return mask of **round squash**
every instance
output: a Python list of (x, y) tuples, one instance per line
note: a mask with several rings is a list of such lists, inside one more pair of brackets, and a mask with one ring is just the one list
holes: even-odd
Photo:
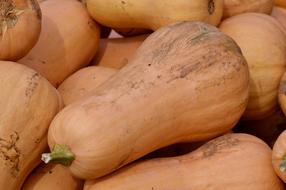
[(274, 145), (272, 153), (272, 163), (275, 171), (278, 176), (286, 183), (286, 131), (285, 129), (280, 135)]
[(47, 0), (40, 3), (43, 15), (42, 24), (42, 31), (39, 40), (33, 49), (23, 58), (19, 62), (36, 70), (45, 77), (56, 87), (66, 78), (73, 73), (83, 67), (88, 65), (94, 56), (98, 47), (100, 34), (99, 26), (94, 22), (88, 14), (84, 6), (78, 0)]
[(142, 35), (140, 36), (124, 38), (119, 38), (101, 39), (97, 54), (92, 62), (93, 66), (94, 65), (113, 68), (115, 69), (119, 69), (126, 65), (135, 53), (135, 52), (138, 48), (148, 36), (149, 35)]
[(191, 0), (193, 1), (185, 0), (179, 0), (175, 1), (165, 0), (158, 0), (150, 2), (149, 0), (134, 1), (132, 0), (86, 0), (87, 9), (94, 19), (103, 25), (113, 28), (141, 28), (155, 30), (165, 25), (178, 21), (202, 21), (214, 25), (218, 25), (221, 20), (223, 12), (223, 0)]
[(48, 81), (33, 70), (23, 65), (11, 62), (0, 61), (0, 86), (1, 90), (0, 97), (0, 168), (0, 190), (18, 190), (28, 175), (40, 162), (40, 155), (47, 147), (47, 134), (50, 123), (54, 117), (61, 108), (61, 100), (57, 91)]
[[(248, 98), (249, 76), (247, 64), (239, 48), (232, 39), (220, 32), (216, 27), (200, 22), (181, 22), (161, 28), (149, 36), (138, 49), (134, 58), (110, 79), (98, 87), (91, 97), (82, 100), (68, 106), (55, 117), (49, 129), (48, 139), (52, 154), (43, 154), (42, 159), (46, 162), (58, 162), (69, 166), (72, 173), (79, 178), (90, 179), (100, 177), (113, 171), (161, 147), (180, 142), (195, 142), (209, 139), (224, 133), (232, 128), (240, 118), (246, 107)], [(209, 96), (213, 93), (217, 96)]]
[(274, 0), (224, 0), (224, 3), (223, 18), (233, 17), (232, 16), (248, 12), (256, 12), (260, 13), (271, 14), (274, 4)]
[(189, 189), (200, 190), (221, 190), (225, 189), (230, 190), (284, 190), (283, 184), (276, 175), (271, 164), (271, 149), (261, 140), (253, 136), (245, 134), (229, 134), (217, 138), (205, 144), (198, 149), (188, 154), (182, 156), (167, 158), (145, 160), (140, 162), (136, 162), (126, 167), (100, 179), (86, 182), (84, 190), (166, 190), (185, 190)]
[(59, 165), (46, 165), (42, 164), (36, 168), (29, 176), (26, 180), (21, 189), (22, 190), (65, 190), (63, 189), (70, 190), (82, 190), (83, 188), (83, 181), (75, 178), (72, 176), (68, 169), (63, 166)]
[(25, 56), (33, 47), (36, 43), (40, 35), (41, 29), (41, 10), (37, 1), (38, 0), (0, 0), (1, 13), (0, 14), (0, 60), (16, 61)]
[(275, 4), (278, 6), (285, 7), (286, 9), (286, 1), (284, 0), (275, 0)]
[(62, 97), (65, 105), (68, 105), (74, 102), (82, 99), (85, 97), (93, 90), (98, 86), (104, 82), (117, 72), (117, 70), (116, 69), (108, 68), (97, 66), (89, 66), (91, 67), (86, 67), (78, 71), (66, 79), (58, 88), (58, 90)]
[(273, 17), (280, 22), (280, 23), (284, 28), (284, 32), (286, 35), (286, 9), (284, 8), (279, 7), (275, 6), (273, 9), (272, 14), (271, 13), (272, 17)]
[(280, 79), (284, 72), (286, 67), (286, 37), (282, 30), (282, 27), (279, 22), (269, 15), (257, 13), (245, 13), (227, 19), (222, 22), (220, 26), (220, 30), (234, 39), (240, 47), (248, 63), (250, 72), (250, 97), (248, 105), (243, 117), (244, 119), (253, 120), (264, 118), (274, 112), (277, 108), (278, 103), (277, 98)]

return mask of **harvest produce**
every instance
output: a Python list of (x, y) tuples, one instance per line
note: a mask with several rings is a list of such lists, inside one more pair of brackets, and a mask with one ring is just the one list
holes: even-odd
[(42, 24), (42, 32), (39, 40), (33, 49), (22, 59), (19, 62), (33, 68), (45, 77), (56, 87), (66, 78), (74, 72), (83, 67), (88, 65), (95, 54), (99, 43), (99, 28), (93, 20), (90, 17), (82, 4), (76, 0), (47, 0), (40, 3), (43, 15)]
[(0, 86), (1, 90), (0, 97), (0, 167), (0, 190), (18, 190), (21, 186), (27, 176), (40, 162), (40, 155), (47, 147), (47, 135), (48, 127), (53, 118), (60, 109), (62, 105), (58, 94), (55, 88), (45, 79), (32, 69), (17, 63), (1, 61), (0, 64)]
[(286, 7), (286, 1), (284, 0), (275, 0), (275, 4), (278, 6)]
[(285, 71), (286, 65), (286, 37), (283, 31), (282, 25), (272, 17), (266, 14), (254, 13), (245, 13), (230, 18), (223, 21), (220, 26), (220, 30), (234, 39), (241, 49), (246, 59), (249, 66), (250, 76), (250, 97), (248, 105), (243, 117), (244, 119), (251, 120), (260, 119), (272, 114), (277, 109), (278, 103), (277, 98), (280, 79)]
[(247, 106), (249, 83), (248, 68), (239, 48), (233, 40), (211, 25), (199, 22), (180, 22), (161, 28), (148, 37), (138, 49), (134, 58), (114, 76), (97, 88), (92, 96), (83, 100), (70, 105), (63, 109), (54, 119), (49, 129), (48, 140), (52, 154), (43, 154), (42, 158), (46, 163), (51, 162), (61, 163), (68, 166), (73, 174), (77, 177), (87, 179), (97, 178), (109, 173), (159, 148), (178, 142), (192, 142), (206, 140), (217, 136), (231, 129), (241, 116)]
[(94, 19), (103, 25), (113, 28), (142, 28), (156, 30), (165, 25), (178, 21), (202, 21), (214, 25), (218, 25), (222, 17), (223, 11), (223, 0), (201, 0), (199, 1), (195, 0), (191, 1), (185, 0), (171, 1), (162, 0), (152, 1), (152, 3), (148, 0), (135, 1), (129, 0), (85, 0), (88, 11)]
[(97, 66), (89, 66), (91, 67), (86, 67), (78, 71), (69, 77), (58, 87), (58, 91), (59, 91), (63, 99), (65, 105), (68, 105), (74, 102), (82, 99), (98, 86), (115, 74), (117, 71), (116, 69), (108, 68)]
[(41, 29), (41, 11), (37, 0), (1, 0), (0, 3), (1, 10), (0, 17), (0, 60), (16, 61), (21, 58), (25, 56), (32, 48), (36, 43), (39, 37)]
[(118, 171), (113, 174), (97, 180), (86, 182), (84, 190), (145, 190), (149, 189), (160, 190), (180, 190), (184, 189), (207, 190), (220, 190), (224, 189), (231, 190), (284, 190), (283, 184), (275, 174), (272, 168), (271, 161), (271, 149), (262, 141), (256, 137), (244, 134), (229, 134), (217, 138), (205, 144), (195, 151), (185, 155), (177, 157), (154, 159), (146, 161), (137, 162)]
[(94, 65), (113, 68), (115, 69), (119, 69), (126, 65), (135, 53), (138, 48), (142, 43), (148, 36), (149, 35), (140, 35), (140, 36), (125, 38), (103, 39), (100, 40), (100, 44), (95, 58), (92, 63)]
[(280, 22), (280, 23), (284, 28), (284, 32), (286, 35), (286, 9), (281, 7), (274, 7), (271, 16), (272, 14), (272, 18), (273, 17)]
[(285, 131), (283, 132), (282, 132), (275, 143), (273, 148), (272, 159), (272, 163), (275, 170), (275, 171), (280, 178), (285, 182), (286, 182), (286, 142), (286, 131)]
[(224, 0), (224, 7), (223, 14), (223, 18), (226, 18), (240, 14), (248, 12), (256, 12), (260, 13), (271, 14), (274, 4), (274, 0)]
[(40, 166), (36, 168), (26, 180), (21, 190), (65, 190), (63, 189), (70, 190), (82, 190), (83, 188), (83, 181), (75, 178), (72, 176), (68, 169), (63, 166), (59, 165), (49, 165), (41, 164)]

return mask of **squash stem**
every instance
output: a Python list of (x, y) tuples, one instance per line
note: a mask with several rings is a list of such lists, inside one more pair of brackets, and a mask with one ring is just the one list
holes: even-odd
[(281, 172), (285, 172), (286, 170), (286, 154), (283, 158), (283, 159), (279, 167), (279, 168)]
[(50, 163), (54, 163), (61, 164), (65, 166), (70, 166), (74, 160), (75, 159), (75, 155), (71, 152), (70, 148), (66, 145), (60, 145), (56, 144), (53, 148), (52, 152), (50, 153), (46, 153), (42, 154), (42, 162), (43, 160), (46, 164)]

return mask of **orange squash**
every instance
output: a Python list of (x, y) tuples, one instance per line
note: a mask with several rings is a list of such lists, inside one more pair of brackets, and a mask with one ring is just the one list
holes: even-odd
[(87, 9), (94, 19), (103, 25), (113, 28), (141, 28), (155, 30), (165, 25), (179, 21), (202, 21), (214, 25), (219, 25), (223, 12), (223, 0), (195, 0), (191, 1), (187, 0), (180, 0), (174, 1), (158, 0), (150, 2), (149, 0), (134, 1), (132, 0), (86, 0)]
[(284, 28), (284, 32), (286, 35), (286, 9), (284, 8), (278, 7), (274, 7), (271, 16), (272, 14), (272, 18), (273, 17), (280, 22), (280, 23)]
[(224, 0), (224, 3), (223, 18), (233, 17), (232, 16), (248, 12), (256, 12), (260, 13), (271, 14), (274, 4), (274, 0)]
[(97, 180), (91, 181), (87, 181), (83, 190), (153, 190), (185, 190), (189, 189), (200, 190), (221, 190), (225, 189), (230, 190), (284, 190), (283, 184), (275, 174), (271, 164), (271, 149), (262, 141), (254, 136), (243, 134), (229, 134), (217, 138), (207, 143), (191, 153), (177, 157), (154, 159), (137, 162), (119, 170), (112, 174)]
[(65, 105), (68, 105), (74, 102), (82, 99), (98, 86), (108, 79), (118, 71), (116, 69), (108, 68), (97, 66), (89, 66), (91, 67), (86, 67), (78, 71), (66, 79), (58, 88), (58, 90), (62, 97)]
[(33, 70), (23, 65), (11, 62), (0, 61), (0, 86), (1, 90), (0, 97), (0, 171), (0, 190), (18, 190), (28, 175), (40, 162), (40, 155), (47, 147), (47, 134), (50, 123), (61, 107), (61, 102), (60, 97), (57, 91), (48, 81)]
[(286, 130), (282, 132), (276, 141), (273, 148), (272, 157), (272, 163), (275, 171), (278, 176), (285, 182), (286, 182)]
[[(68, 106), (57, 115), (50, 126), (48, 137), (51, 154), (43, 154), (42, 159), (46, 162), (58, 162), (69, 166), (72, 173), (79, 178), (89, 179), (100, 177), (113, 171), (155, 150), (168, 145), (180, 142), (195, 142), (209, 139), (224, 133), (232, 128), (244, 112), (248, 100), (249, 76), (247, 64), (239, 48), (232, 39), (220, 32), (216, 27), (200, 22), (181, 22), (163, 27), (152, 34), (146, 39), (137, 51), (135, 56), (130, 62), (111, 78), (96, 89), (91, 97), (82, 100)], [(217, 96), (209, 96), (213, 93)]]
[(277, 6), (286, 7), (286, 1), (284, 0), (275, 0), (275, 3)]
[(286, 67), (286, 37), (283, 32), (281, 24), (269, 15), (257, 13), (245, 13), (227, 19), (222, 22), (220, 26), (220, 30), (234, 39), (240, 47), (248, 63), (250, 72), (250, 97), (248, 105), (243, 117), (244, 119), (251, 120), (260, 119), (272, 114), (277, 109), (278, 103), (277, 99), (279, 83)]
[(148, 36), (149, 35), (143, 35), (139, 36), (126, 38), (117, 38), (105, 39), (101, 39), (97, 54), (92, 62), (93, 65), (95, 65), (117, 69), (119, 69), (126, 65), (135, 53), (135, 52), (138, 48)]
[(73, 73), (83, 67), (89, 64), (89, 63), (95, 54), (98, 46), (100, 33), (98, 25), (93, 21), (82, 4), (76, 0), (48, 0), (41, 3), (40, 4), (43, 16), (42, 23), (42, 31), (39, 40), (33, 49), (22, 59), (18, 62), (33, 68), (45, 77), (56, 87), (66, 78)]
[(36, 168), (30, 175), (26, 180), (24, 184), (21, 189), (22, 190), (65, 190), (63, 189), (70, 190), (82, 190), (83, 188), (83, 181), (75, 178), (72, 176), (68, 169), (60, 165), (46, 165), (42, 164)]
[(1, 13), (0, 14), (0, 60), (5, 60), (16, 61), (21, 58), (25, 56), (33, 47), (36, 43), (39, 37), (41, 29), (41, 10), (37, 1), (38, 0), (0, 0)]

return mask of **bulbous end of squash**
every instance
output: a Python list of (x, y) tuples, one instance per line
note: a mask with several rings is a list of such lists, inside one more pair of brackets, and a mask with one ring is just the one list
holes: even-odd
[(42, 154), (42, 162), (43, 160), (46, 164), (51, 163), (61, 164), (65, 166), (70, 166), (74, 160), (75, 159), (75, 155), (71, 152), (70, 148), (66, 145), (60, 145), (56, 144), (53, 148), (52, 152), (50, 153), (46, 153)]

